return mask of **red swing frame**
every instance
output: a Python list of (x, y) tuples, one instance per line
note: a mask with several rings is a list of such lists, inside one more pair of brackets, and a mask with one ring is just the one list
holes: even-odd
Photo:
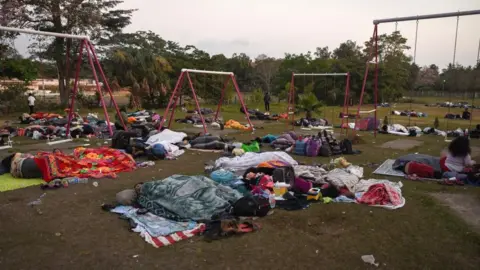
[(227, 76), (224, 82), (223, 87), (221, 91), (221, 96), (218, 104), (214, 119), (215, 122), (218, 118), (219, 112), (224, 100), (226, 88), (231, 80), (234, 87), (249, 124), (253, 131), (253, 125), (250, 120), (249, 114), (246, 107), (233, 72), (213, 71), (202, 70), (188, 69), (182, 69), (181, 73), (177, 81), (174, 89), (170, 98), (166, 109), (163, 116), (160, 121), (160, 124), (157, 130), (161, 130), (168, 115), (170, 112), (170, 115), (167, 128), (170, 128), (172, 121), (174, 118), (175, 111), (179, 98), (182, 94), (180, 90), (186, 77), (195, 102), (196, 107), (203, 125), (204, 133), (208, 133), (205, 121), (203, 115), (200, 111), (200, 105), (189, 73), (207, 74)]
[[(76, 39), (81, 41), (76, 65), (74, 85), (73, 88), (69, 107), (68, 120), (66, 128), (66, 134), (67, 138), (71, 139), (70, 131), (71, 125), (71, 121), (73, 117), (73, 111), (77, 93), (78, 91), (78, 83), (84, 49), (86, 51), (89, 63), (91, 67), (93, 76), (96, 84), (96, 88), (99, 94), (105, 117), (109, 130), (110, 136), (113, 136), (113, 131), (110, 124), (110, 120), (103, 96), (103, 93), (100, 86), (100, 82), (97, 73), (96, 68), (98, 68), (105, 87), (110, 95), (111, 101), (115, 105), (116, 112), (120, 119), (121, 123), (125, 130), (127, 129), (117, 105), (112, 92), (98, 58), (93, 45), (88, 36), (73, 35), (69, 34), (32, 30), (0, 26), (0, 31), (22, 33), (31, 35), (50, 36), (58, 38)], [(66, 57), (67, 69), (69, 64), (69, 53), (67, 50)]]

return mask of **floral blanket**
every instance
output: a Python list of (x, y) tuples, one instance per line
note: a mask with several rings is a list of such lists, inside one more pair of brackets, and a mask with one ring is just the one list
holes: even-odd
[(174, 175), (162, 180), (144, 183), (142, 187), (138, 200), (139, 204), (154, 214), (165, 218), (177, 221), (200, 220), (210, 220), (214, 214), (218, 214), (230, 209), (233, 203), (242, 197), (240, 193), (229, 187), (221, 185), (210, 179), (204, 176), (196, 176)]
[(79, 147), (75, 149), (73, 155), (68, 155), (58, 151), (54, 152), (39, 152), (35, 157), (35, 162), (42, 172), (43, 178), (46, 182), (59, 178), (73, 177), (88, 178), (103, 178), (108, 177), (115, 178), (117, 173), (122, 172), (130, 171), (136, 168), (136, 164), (134, 159), (130, 155), (115, 149), (104, 147), (95, 149)]

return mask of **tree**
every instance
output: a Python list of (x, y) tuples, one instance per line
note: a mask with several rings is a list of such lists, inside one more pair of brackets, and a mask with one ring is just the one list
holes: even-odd
[(327, 59), (331, 58), (331, 53), (328, 46), (324, 47), (317, 47), (315, 52), (314, 54), (316, 58), (321, 59)]
[(14, 59), (0, 60), (0, 67), (1, 65), (0, 73), (0, 77), (15, 78), (24, 81), (26, 84), (37, 78), (38, 73), (37, 64), (29, 59), (13, 58)]
[(417, 89), (420, 88), (426, 87), (430, 88), (434, 86), (439, 77), (439, 74), (437, 69), (425, 66), (423, 67), (422, 67), (418, 73), (418, 77), (417, 77), (415, 85)]
[(261, 54), (255, 59), (254, 68), (261, 83), (264, 87), (264, 92), (271, 92), (272, 85), (281, 63), (281, 61), (274, 58), (269, 57), (263, 54)]
[[(2, 11), (9, 14), (9, 20), (6, 20), (8, 26), (19, 27), (45, 31), (83, 35), (87, 35), (94, 41), (98, 41), (119, 32), (130, 23), (133, 10), (118, 9), (117, 6), (123, 3), (123, 0), (0, 0), (2, 4)], [(66, 54), (71, 54), (77, 49), (78, 42), (71, 39), (37, 37), (37, 40), (45, 40), (48, 44), (37, 53), (43, 54), (46, 58), (54, 60), (57, 67), (60, 97), (62, 104), (66, 104), (68, 100), (69, 92), (68, 86), (73, 68), (66, 63)]]
[(298, 95), (298, 102), (296, 106), (299, 110), (305, 112), (305, 118), (310, 119), (312, 118), (314, 112), (315, 113), (319, 114), (323, 111), (321, 110), (324, 105), (321, 101), (318, 100), (316, 96), (313, 92), (313, 85), (309, 84), (304, 90), (303, 94)]

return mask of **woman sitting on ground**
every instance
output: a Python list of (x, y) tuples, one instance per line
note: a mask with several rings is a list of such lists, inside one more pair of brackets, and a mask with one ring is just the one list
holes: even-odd
[[(463, 185), (463, 181), (467, 179), (466, 169), (471, 166), (475, 164), (475, 161), (471, 159), (471, 150), (469, 138), (464, 136), (462, 136), (454, 139), (450, 144), (448, 148), (448, 152), (446, 156), (442, 157), (441, 161), (440, 161), (442, 169), (444, 173), (442, 177), (449, 180), (444, 180), (445, 184), (451, 185), (455, 184)], [(450, 180), (448, 179), (455, 178), (455, 181)]]

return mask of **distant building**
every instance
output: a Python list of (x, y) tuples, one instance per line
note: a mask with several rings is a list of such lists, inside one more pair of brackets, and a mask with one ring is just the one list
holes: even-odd
[[(56, 89), (58, 86), (58, 79), (38, 79), (31, 82), (27, 87), (32, 91), (37, 91), (46, 89), (51, 91)], [(90, 79), (80, 79), (78, 83), (79, 87), (84, 91), (96, 91), (96, 86), (95, 81)], [(9, 80), (0, 80), (0, 90), (2, 90), (5, 85), (12, 84), (19, 84), (24, 82), (17, 79), (11, 79)], [(75, 79), (71, 79), (70, 82), (73, 86), (74, 80)], [(100, 82), (100, 87), (103, 87), (103, 83)]]

